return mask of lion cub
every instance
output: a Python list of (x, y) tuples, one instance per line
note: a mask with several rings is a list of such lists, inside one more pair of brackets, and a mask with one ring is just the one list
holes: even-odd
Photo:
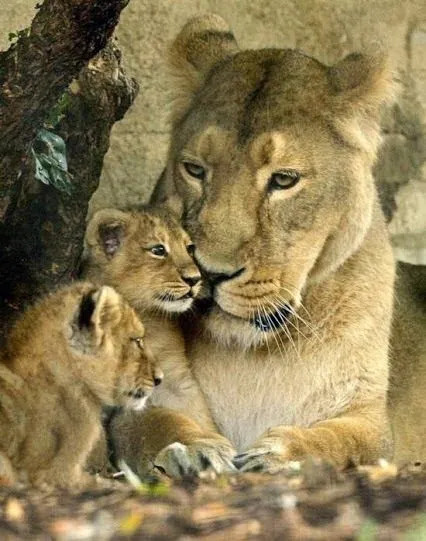
[(60, 289), (44, 298), (25, 312), (12, 331), (0, 359), (0, 463), (4, 469), (0, 474), (3, 478), (9, 476), (9, 481), (21, 480), (39, 486), (55, 486), (79, 489), (94, 484), (95, 478), (82, 471), (86, 459), (101, 430), (100, 417), (102, 404), (118, 405), (135, 410), (142, 410), (155, 385), (161, 382), (162, 374), (143, 344), (145, 330), (136, 313), (114, 289), (80, 282)]
[[(112, 428), (115, 451), (134, 469), (142, 474), (154, 465), (162, 467), (170, 474), (179, 477), (188, 473), (196, 473), (210, 466), (219, 472), (234, 468), (230, 461), (235, 452), (228, 441), (218, 434), (203, 396), (191, 372), (185, 353), (185, 346), (177, 318), (172, 316), (189, 310), (200, 290), (202, 277), (192, 257), (194, 247), (189, 237), (168, 209), (146, 207), (140, 210), (126, 211), (107, 209), (98, 211), (88, 224), (82, 263), (82, 275), (94, 282), (113, 286), (128, 300), (142, 318), (146, 329), (146, 340), (161, 366), (165, 376), (163, 384), (149, 401), (151, 406), (141, 416), (124, 415), (115, 419)], [(154, 435), (147, 441), (143, 435), (147, 430)]]

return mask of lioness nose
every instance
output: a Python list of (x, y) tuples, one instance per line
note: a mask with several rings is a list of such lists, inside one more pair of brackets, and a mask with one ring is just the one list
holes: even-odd
[(201, 276), (199, 275), (193, 275), (191, 276), (182, 276), (183, 281), (191, 287), (195, 286), (197, 284), (201, 281)]

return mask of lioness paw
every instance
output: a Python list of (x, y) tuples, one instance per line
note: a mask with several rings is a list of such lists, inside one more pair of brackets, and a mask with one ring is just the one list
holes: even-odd
[(309, 453), (304, 452), (299, 440), (297, 429), (286, 427), (276, 427), (268, 430), (263, 437), (259, 438), (248, 450), (234, 457), (233, 462), (240, 472), (260, 472), (273, 474), (282, 471), (293, 471), (300, 468), (300, 460), (306, 458)]
[(273, 452), (260, 450), (256, 451), (252, 450), (251, 451), (238, 455), (233, 462), (240, 472), (257, 472), (274, 474), (283, 471), (294, 471), (300, 469), (300, 462), (298, 461), (287, 460), (282, 456), (274, 454)]
[(254, 446), (245, 452), (234, 457), (233, 464), (242, 472), (249, 472), (276, 473), (291, 468), (292, 462), (288, 454), (284, 443), (277, 438), (273, 438), (264, 437)]
[(168, 476), (176, 478), (183, 478), (187, 476), (199, 476), (202, 471), (210, 470), (217, 474), (228, 472), (237, 472), (236, 468), (232, 462), (235, 452), (231, 445), (212, 439), (201, 439), (187, 445), (177, 442), (172, 443), (163, 449), (157, 456), (154, 461), (154, 465)]

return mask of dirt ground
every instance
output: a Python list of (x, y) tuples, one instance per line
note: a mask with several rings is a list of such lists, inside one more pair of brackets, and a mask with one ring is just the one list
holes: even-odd
[(172, 540), (190, 541), (194, 539), (235, 541), (251, 539), (317, 541), (353, 540), (362, 541), (426, 541), (426, 467), (418, 464), (397, 472), (394, 466), (386, 464), (366, 469), (340, 473), (327, 465), (311, 462), (300, 468), (278, 475), (247, 474), (173, 482), (164, 478), (154, 478), (136, 489), (125, 483), (117, 483), (117, 489), (103, 489), (77, 494), (62, 492), (43, 493), (35, 490), (0, 487), (0, 541), (31, 540), (85, 541), (130, 540)]

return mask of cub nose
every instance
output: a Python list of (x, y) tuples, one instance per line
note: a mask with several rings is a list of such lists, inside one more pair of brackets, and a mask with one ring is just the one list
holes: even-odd
[(154, 372), (153, 377), (153, 381), (155, 386), (156, 386), (160, 385), (163, 380), (163, 373), (160, 369), (156, 369)]
[(199, 275), (194, 275), (190, 276), (182, 276), (183, 281), (188, 285), (191, 287), (195, 286), (197, 284), (201, 281), (201, 276)]

